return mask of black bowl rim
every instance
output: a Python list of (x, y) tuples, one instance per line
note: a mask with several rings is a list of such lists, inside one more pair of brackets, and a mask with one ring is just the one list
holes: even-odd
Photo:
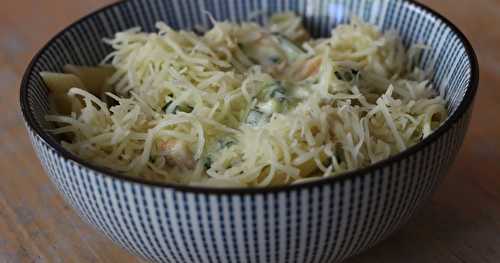
[(201, 186), (193, 186), (162, 182), (155, 182), (144, 179), (125, 176), (111, 169), (92, 164), (74, 155), (65, 149), (56, 141), (41, 127), (37, 123), (29, 107), (27, 92), (29, 75), (33, 74), (33, 67), (45, 49), (46, 49), (62, 35), (75, 26), (109, 9), (129, 1), (125, 0), (109, 4), (90, 13), (70, 24), (50, 39), (35, 55), (26, 69), (21, 82), (20, 95), (20, 104), (22, 113), (28, 128), (35, 132), (46, 144), (50, 146), (67, 161), (71, 161), (88, 169), (96, 171), (103, 175), (114, 179), (121, 180), (131, 183), (138, 183), (146, 186), (164, 188), (182, 192), (221, 195), (232, 195), (265, 194), (283, 192), (288, 192), (301, 189), (313, 189), (327, 184), (340, 183), (363, 176), (406, 158), (432, 144), (452, 127), (467, 111), (471, 106), (478, 88), (479, 78), (479, 67), (477, 57), (468, 39), (455, 25), (442, 15), (425, 5), (412, 0), (400, 0), (401, 2), (418, 7), (430, 15), (444, 23), (459, 39), (464, 45), (471, 68), (471, 79), (463, 99), (455, 111), (436, 131), (420, 142), (397, 154), (369, 166), (335, 176), (317, 179), (312, 181), (289, 185), (253, 188), (233, 187), (225, 188)]

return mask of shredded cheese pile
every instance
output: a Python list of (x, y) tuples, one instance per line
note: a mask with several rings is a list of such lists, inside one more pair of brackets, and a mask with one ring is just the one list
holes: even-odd
[(103, 60), (103, 65), (111, 65), (115, 70), (100, 92), (92, 92), (87, 88), (73, 86), (62, 95), (73, 103), (71, 114), (51, 114), (46, 119), (59, 125), (51, 132), (66, 135), (63, 146), (73, 153), (95, 164), (111, 168), (125, 175), (172, 183), (221, 187), (260, 187), (288, 184), (332, 176), (370, 165), (402, 151), (426, 137), (448, 117), (444, 100), (436, 94), (422, 70), (413, 65), (424, 45), (415, 45), (406, 51), (395, 32), (381, 33), (373, 26), (353, 18), (350, 24), (340, 25), (333, 29), (329, 38), (311, 40), (300, 19), (292, 13), (280, 13), (271, 17), (268, 25), (260, 26), (254, 23), (237, 24), (213, 21), (213, 28), (201, 35), (186, 31), (175, 31), (162, 22), (157, 23), (158, 33), (143, 33), (139, 28), (117, 33), (114, 38), (104, 40), (115, 50)]

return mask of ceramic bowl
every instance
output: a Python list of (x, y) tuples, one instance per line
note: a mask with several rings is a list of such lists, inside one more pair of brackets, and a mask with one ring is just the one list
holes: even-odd
[[(468, 41), (456, 27), (441, 15), (416, 2), (397, 0), (270, 0), (129, 0), (116, 3), (99, 10), (77, 21), (58, 34), (36, 55), (27, 69), (20, 89), (20, 102), (27, 129), (35, 150), (46, 172), (64, 198), (82, 217), (112, 240), (134, 254), (154, 262), (337, 262), (360, 252), (382, 240), (403, 225), (430, 196), (452, 163), (463, 140), (468, 124), (473, 100), (478, 84), (478, 67), (475, 55)], [(271, 13), (290, 9), (304, 17), (306, 26), (316, 36), (327, 36), (333, 26), (347, 21), (352, 15), (356, 15), (384, 30), (394, 29), (398, 31), (406, 44), (420, 42), (431, 46), (419, 59), (420, 66), (431, 72), (433, 82), (447, 103), (449, 117), (439, 129), (421, 142), (399, 154), (368, 167), (338, 176), (298, 185), (260, 189), (216, 189), (147, 182), (140, 179), (126, 178), (110, 170), (92, 165), (63, 149), (56, 138), (46, 131), (49, 125), (43, 118), (48, 111), (47, 89), (38, 73), (42, 71), (60, 71), (64, 64), (95, 65), (111, 50), (100, 40), (115, 33), (138, 25), (147, 31), (154, 31), (155, 21), (162, 20), (176, 29), (210, 24), (205, 9), (218, 20), (244, 21), (257, 11)], [(257, 21), (264, 23), (262, 15)]]

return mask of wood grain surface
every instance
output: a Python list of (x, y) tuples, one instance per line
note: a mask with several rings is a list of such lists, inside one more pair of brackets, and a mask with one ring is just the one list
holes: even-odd
[[(21, 75), (34, 53), (53, 35), (74, 20), (113, 1), (105, 0), (69, 1), (65, 0), (3, 0), (0, 9), (0, 211), (0, 262), (143, 262), (116, 246), (91, 227), (82, 222), (58, 194), (43, 171), (31, 147), (22, 122), (18, 102), (18, 94)], [(430, 203), (404, 228), (387, 240), (358, 256), (347, 261), (348, 263), (439, 262), (474, 262), (500, 263), (500, 54), (499, 50), (500, 40), (500, 0), (424, 0), (423, 2), (442, 13), (461, 28), (471, 41), (477, 53), (481, 66), (480, 86), (470, 127), (464, 145), (450, 172)]]

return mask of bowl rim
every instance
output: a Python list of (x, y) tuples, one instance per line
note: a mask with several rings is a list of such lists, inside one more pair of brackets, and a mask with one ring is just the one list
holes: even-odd
[(464, 97), (455, 111), (441, 126), (426, 138), (401, 152), (366, 167), (342, 173), (336, 176), (321, 178), (296, 184), (255, 188), (233, 187), (216, 187), (184, 185), (165, 182), (155, 182), (140, 178), (136, 178), (123, 175), (109, 168), (98, 166), (80, 158), (66, 150), (37, 123), (29, 106), (27, 93), (29, 77), (34, 74), (33, 67), (45, 50), (70, 29), (103, 12), (117, 6), (131, 1), (125, 0), (112, 3), (91, 12), (65, 27), (50, 39), (33, 57), (24, 72), (20, 87), (20, 105), (24, 121), (28, 129), (32, 131), (41, 138), (43, 142), (49, 146), (66, 161), (70, 161), (111, 179), (144, 185), (143, 186), (164, 188), (187, 193), (197, 193), (219, 195), (234, 195), (265, 194), (283, 192), (289, 192), (300, 189), (313, 189), (327, 184), (340, 183), (363, 176), (368, 175), (372, 172), (405, 159), (433, 143), (461, 119), (471, 106), (478, 89), (479, 79), (479, 67), (477, 57), (469, 40), (452, 22), (442, 15), (424, 4), (411, 0), (398, 0), (405, 4), (420, 8), (427, 14), (444, 23), (458, 38), (464, 46), (471, 69), (471, 78), (466, 90)]

